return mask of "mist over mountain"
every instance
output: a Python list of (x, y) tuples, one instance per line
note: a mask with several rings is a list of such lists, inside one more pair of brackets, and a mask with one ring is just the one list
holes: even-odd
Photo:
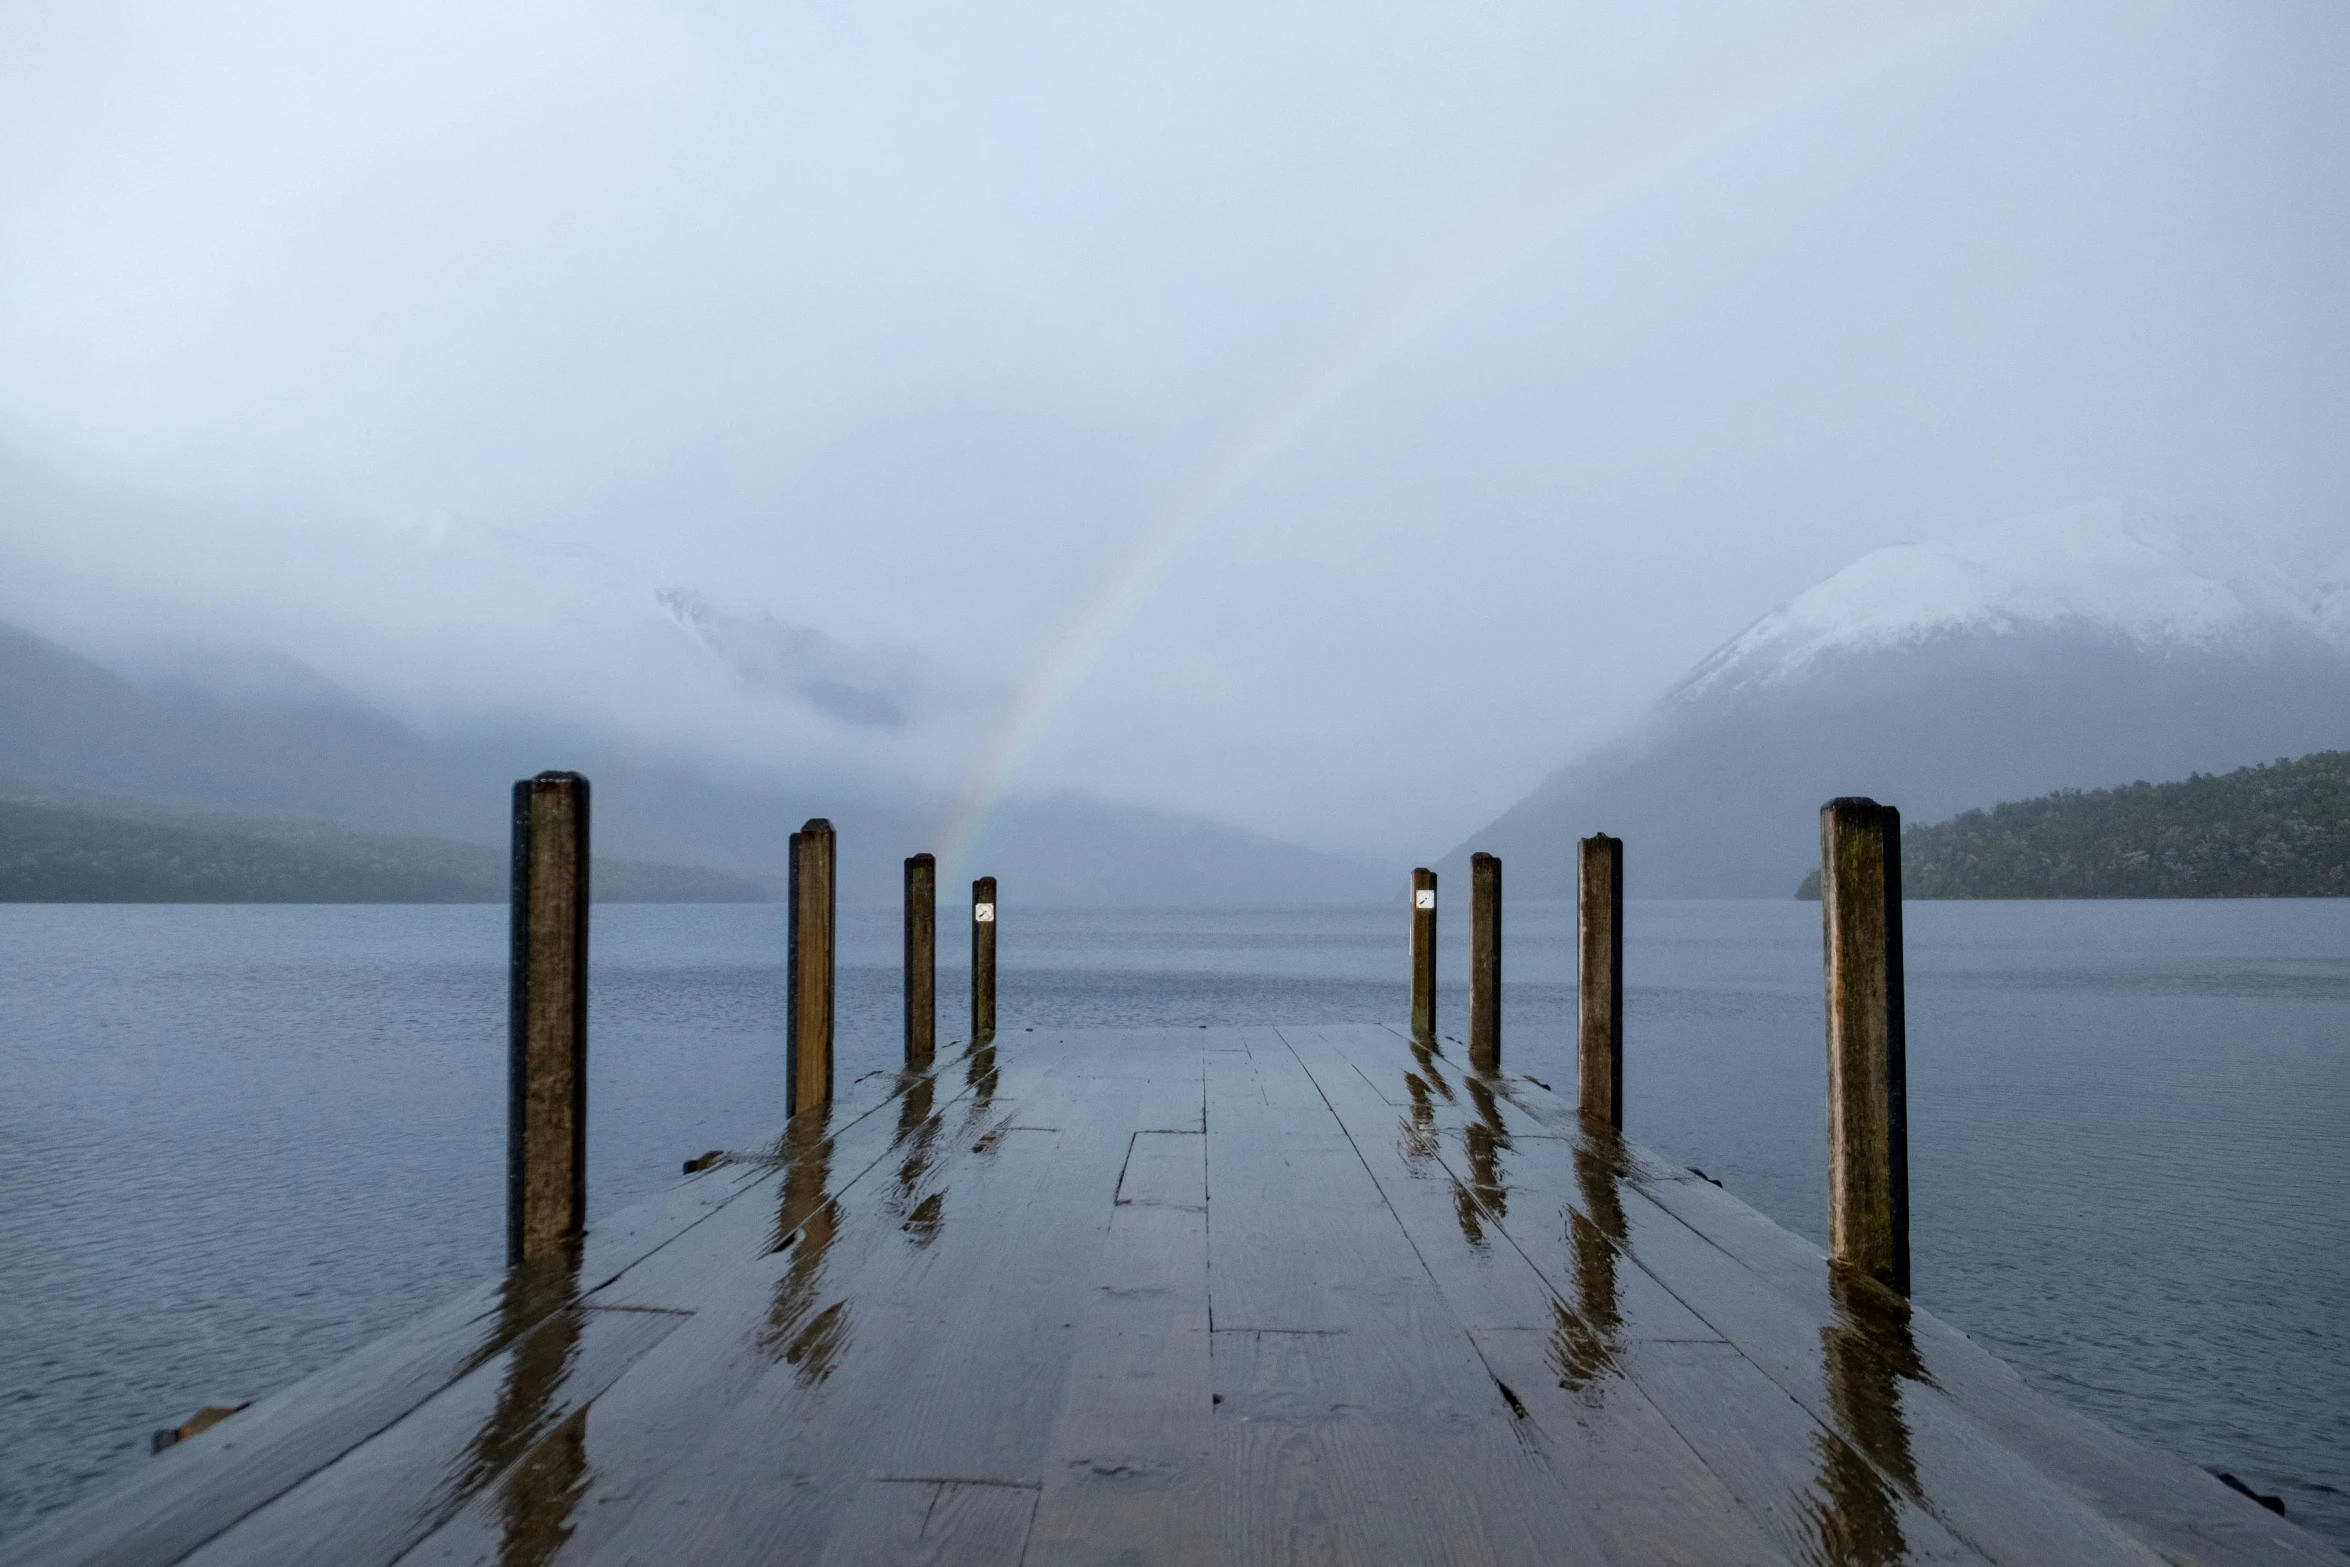
[[(506, 840), (512, 780), (555, 766), (585, 772), (594, 784), (596, 850), (606, 856), (708, 868), (780, 889), (789, 834), (810, 816), (827, 816), (840, 832), (842, 895), (853, 902), (895, 901), (906, 854), (931, 849), (938, 803), (837, 778), (789, 777), (687, 761), (573, 727), (472, 722), (428, 732), (406, 724), (296, 665), (275, 663), (202, 676), (131, 676), (10, 625), (0, 624), (0, 776), (186, 811), (231, 813), (500, 847)], [(1065, 796), (1004, 801), (991, 815), (972, 849), (973, 872), (998, 875), (1006, 897), (1046, 902), (1150, 903), (1343, 901), (1381, 896), (1392, 879), (1377, 868), (1234, 830), (1213, 821)]]
[(1446, 859), (1456, 872), (1475, 848), (1502, 855), (1513, 894), (1563, 895), (1572, 889), (1574, 839), (1600, 830), (1626, 838), (1626, 887), (1636, 896), (1782, 896), (1817, 858), (1817, 807), (1834, 795), (1870, 794), (1922, 824), (1993, 803), (2131, 778), (2177, 778), (2350, 743), (2350, 555), (2295, 561), (2245, 535), (2124, 506), (2100, 505), (1972, 528), (1929, 543), (1876, 550), (1766, 615), (1691, 670), (1624, 738), (1567, 765)]

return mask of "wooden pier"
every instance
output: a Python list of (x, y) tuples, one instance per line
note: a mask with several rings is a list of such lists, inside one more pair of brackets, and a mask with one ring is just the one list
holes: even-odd
[(260, 1405), (189, 1421), (141, 1475), (0, 1545), (0, 1565), (316, 1564), (1223, 1563), (1761, 1564), (2345, 1564), (2349, 1560), (2206, 1475), (2042, 1399), (1968, 1340), (1910, 1305), (1898, 812), (1855, 797), (1822, 808), (1832, 1258), (1622, 1138), (1622, 843), (1602, 835), (1582, 844), (1575, 1098), (1502, 1068), (1502, 862), (1472, 859), (1470, 1039), (1455, 1056), (1434, 1036), (1436, 875), (1414, 872), (1409, 1026), (996, 1033), (997, 882), (972, 883), (972, 1028), (958, 1049), (935, 1049), (935, 861), (907, 860), (904, 1066), (835, 1080), (835, 832), (819, 818), (792, 836), (784, 1130), (771, 1146), (696, 1156), (672, 1191), (586, 1228), (588, 780), (549, 772), (516, 784), (510, 1027), (510, 1262), (506, 1276)]
[(2343, 1556), (2195, 1469), (2054, 1405), (1960, 1334), (1522, 1075), (1479, 1072), (1396, 1029), (1356, 1026), (1011, 1034), (846, 1085), (796, 1116), (773, 1146), (740, 1150), (373, 1346), (183, 1442), (121, 1485), (0, 1545), (6, 1564), (748, 1563), (2342, 1563)]

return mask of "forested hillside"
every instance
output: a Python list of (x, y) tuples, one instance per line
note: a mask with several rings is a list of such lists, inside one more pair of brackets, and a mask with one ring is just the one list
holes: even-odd
[[(310, 823), (168, 811), (102, 796), (0, 782), (0, 902), (312, 903), (501, 902), (508, 896), (508, 856), (495, 848), (446, 840), (367, 833)], [(703, 869), (599, 858), (591, 869), (591, 893), (601, 902), (715, 902), (759, 900), (762, 889), (745, 880)]]
[[(2331, 751), (2175, 782), (2068, 791), (1968, 812), (1938, 824), (1906, 828), (1901, 839), (1905, 899), (2292, 897), (2350, 896), (2350, 752)], [(1805, 878), (1798, 897), (1819, 897), (1817, 871)]]

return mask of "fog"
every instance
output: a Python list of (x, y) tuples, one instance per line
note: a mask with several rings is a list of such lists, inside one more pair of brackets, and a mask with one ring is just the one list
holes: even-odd
[(0, 9), (0, 617), (108, 660), (271, 679), (291, 661), (419, 723), (548, 714), (711, 761), (856, 777), (919, 793), (1068, 790), (1195, 813), (1321, 849), (1392, 856), (1446, 848), (1777, 602), (1878, 546), (2108, 496), (2340, 537), (2350, 500), (2350, 19), (2339, 4), (1435, 4), (454, 4), (97, 4)]

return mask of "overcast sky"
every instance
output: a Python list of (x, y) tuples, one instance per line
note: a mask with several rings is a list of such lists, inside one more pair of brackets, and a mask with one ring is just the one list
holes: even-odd
[(129, 3), (15, 0), (0, 17), (0, 617), (115, 657), (287, 655), (417, 719), (539, 705), (716, 758), (835, 770), (944, 795), (1117, 557), (1338, 337), (1354, 356), (1236, 475), (1073, 667), (1012, 780), (1194, 810), (1324, 848), (1429, 853), (1474, 828), (1756, 616), (1871, 547), (2105, 496), (2337, 530), (2350, 508), (2350, 18), (2338, 0), (1973, 5), (1708, 0), (1004, 3)]

